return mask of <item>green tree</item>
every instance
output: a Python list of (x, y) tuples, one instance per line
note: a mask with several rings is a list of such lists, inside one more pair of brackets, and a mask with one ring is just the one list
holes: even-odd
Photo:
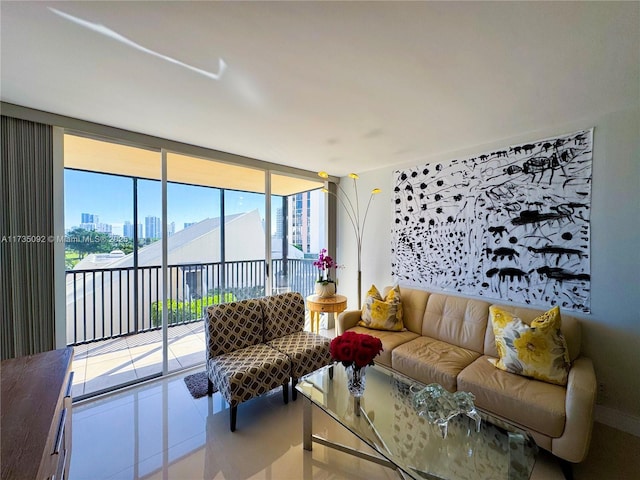
[[(185, 302), (169, 299), (167, 303), (168, 317), (168, 325), (179, 323), (191, 322), (203, 318), (204, 313), (204, 309), (210, 305), (221, 303), (222, 296), (218, 293), (214, 294), (208, 294), (201, 298)], [(162, 301), (156, 301), (151, 303), (151, 323), (153, 327), (157, 327), (161, 326), (163, 303)], [(233, 293), (228, 292), (224, 294), (224, 303), (235, 301), (236, 297)]]
[(93, 232), (92, 231), (93, 235), (91, 235), (93, 243), (95, 243), (92, 253), (106, 253), (110, 252), (114, 249), (110, 234), (99, 232)]
[(116, 249), (120, 249), (126, 254), (133, 252), (133, 245), (132, 240), (128, 239), (114, 241), (110, 235), (105, 233), (87, 230), (82, 228), (76, 228), (67, 233), (66, 240), (65, 249), (69, 251), (76, 251), (81, 259), (88, 254), (97, 253), (108, 253)]
[(117, 237), (115, 240), (111, 238), (111, 247), (112, 247), (110, 251), (116, 249), (122, 250), (126, 254), (132, 253), (134, 248), (132, 239), (124, 237)]
[(69, 232), (66, 236), (65, 249), (77, 252), (80, 258), (82, 258), (88, 254), (94, 252), (96, 242), (93, 241), (96, 232), (94, 232), (81, 228), (75, 228)]

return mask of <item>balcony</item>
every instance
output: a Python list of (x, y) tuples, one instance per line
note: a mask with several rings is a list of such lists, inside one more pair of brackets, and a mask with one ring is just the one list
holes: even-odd
[[(82, 398), (157, 375), (162, 371), (162, 304), (163, 278), (160, 266), (146, 266), (84, 270), (69, 270), (66, 275), (67, 297), (67, 343), (75, 350), (73, 397)], [(174, 371), (204, 363), (204, 318), (207, 305), (263, 296), (265, 292), (266, 261), (261, 260), (234, 262), (170, 265), (167, 272), (168, 346), (168, 371)], [(274, 276), (272, 292), (298, 291), (305, 297), (312, 293), (317, 272), (312, 260), (278, 259), (270, 263)]]

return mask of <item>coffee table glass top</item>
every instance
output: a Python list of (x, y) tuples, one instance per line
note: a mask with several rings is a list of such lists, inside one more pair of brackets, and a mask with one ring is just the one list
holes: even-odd
[(447, 438), (443, 438), (439, 427), (418, 415), (412, 404), (410, 387), (420, 383), (380, 365), (367, 367), (365, 392), (359, 403), (347, 390), (345, 368), (337, 362), (332, 380), (329, 375), (329, 367), (325, 367), (301, 378), (296, 388), (309, 400), (361, 439), (408, 477), (419, 479), (477, 480), (482, 479), (529, 479), (534, 464), (537, 447), (528, 434), (514, 426), (496, 419), (481, 411), (482, 421), (480, 432), (476, 432), (475, 421), (460, 414), (449, 421)]

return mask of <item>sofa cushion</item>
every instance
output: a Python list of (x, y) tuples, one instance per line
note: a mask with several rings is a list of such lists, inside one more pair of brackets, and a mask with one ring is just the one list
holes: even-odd
[(290, 292), (282, 294), (274, 295), (265, 297), (260, 300), (263, 306), (264, 314), (264, 342), (300, 331), (304, 330), (305, 314), (305, 309), (304, 300), (300, 294), (296, 292)]
[(457, 388), (456, 377), (461, 371), (479, 357), (479, 353), (428, 337), (419, 337), (395, 348), (392, 352), (392, 367), (398, 371), (425, 384), (438, 383), (451, 392), (455, 392)]
[(208, 348), (206, 353), (208, 358), (220, 355), (260, 343), (263, 338), (263, 313), (260, 301), (256, 299), (248, 299), (236, 302), (214, 305), (207, 308), (208, 321), (206, 325), (205, 334), (207, 338), (206, 344)]
[(495, 306), (490, 306), (491, 322), (500, 359), (490, 359), (491, 363), (499, 369), (513, 373), (560, 385), (566, 385), (570, 366), (566, 343), (560, 330), (561, 322), (559, 307), (556, 306), (532, 321), (531, 325), (527, 325), (517, 317)]
[(565, 403), (566, 391), (565, 387), (544, 382), (510, 373), (494, 368), (488, 361), (489, 357), (483, 355), (462, 371), (457, 378), (457, 389), (475, 394), (475, 406), (508, 419), (517, 424), (555, 438), (560, 437), (563, 432), (566, 420)]
[(400, 331), (404, 330), (402, 305), (401, 301), (400, 290), (397, 286), (389, 290), (384, 298), (381, 295), (375, 285), (372, 285), (366, 295), (362, 311), (361, 319), (358, 324), (360, 326), (378, 330)]
[(259, 344), (223, 354), (209, 359), (207, 363), (207, 372), (209, 378), (221, 394), (231, 406), (235, 406), (254, 397), (264, 394), (274, 388), (288, 383), (291, 371), (289, 357), (264, 344)]
[[(561, 329), (567, 345), (569, 354), (570, 361), (572, 362), (580, 355), (581, 339), (581, 330), (579, 322), (576, 318), (563, 313), (562, 318), (562, 325)], [(537, 317), (545, 313), (545, 310), (509, 305), (498, 304), (497, 306), (503, 310), (511, 313), (521, 319), (524, 323), (529, 324)], [(498, 353), (495, 344), (495, 336), (492, 328), (489, 325), (486, 330), (486, 334), (484, 344), (484, 354), (493, 357), (498, 357)]]
[(429, 296), (424, 315), (422, 330), (422, 335), (436, 339), (480, 353), (484, 353), (484, 345), (485, 333), (488, 323), (489, 303), (482, 301), (442, 294), (433, 293)]
[(382, 342), (383, 346), (383, 350), (379, 355), (375, 357), (375, 362), (390, 367), (392, 366), (391, 352), (398, 346), (418, 337), (417, 334), (409, 331), (397, 332), (378, 330), (373, 330), (363, 327), (357, 326), (347, 330), (362, 334), (367, 334), (379, 338)]
[[(404, 287), (400, 287), (400, 293), (403, 312), (403, 323), (405, 328), (414, 333), (421, 334), (425, 308), (430, 292)], [(383, 292), (385, 296), (392, 287), (386, 287)]]
[(271, 340), (266, 344), (271, 347), (288, 356), (291, 362), (291, 376), (296, 379), (315, 370), (331, 363), (331, 357), (329, 349), (330, 340), (323, 336), (310, 332), (302, 331)]

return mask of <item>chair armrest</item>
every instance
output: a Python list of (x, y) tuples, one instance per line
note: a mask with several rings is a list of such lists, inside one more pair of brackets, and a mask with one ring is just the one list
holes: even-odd
[(340, 335), (349, 329), (356, 326), (361, 319), (361, 310), (350, 310), (342, 312), (338, 315), (336, 323), (336, 335)]
[(205, 345), (205, 361), (207, 365), (209, 360), (209, 359), (214, 357), (212, 346), (212, 341), (210, 337), (211, 333), (210, 334), (209, 324), (210, 320), (208, 316), (205, 316), (204, 321)]
[(569, 373), (565, 403), (566, 419), (565, 429), (561, 437), (552, 439), (552, 453), (570, 462), (578, 463), (584, 460), (588, 454), (592, 431), (594, 410), (597, 388), (596, 377), (592, 361), (585, 357), (578, 357), (574, 362)]

